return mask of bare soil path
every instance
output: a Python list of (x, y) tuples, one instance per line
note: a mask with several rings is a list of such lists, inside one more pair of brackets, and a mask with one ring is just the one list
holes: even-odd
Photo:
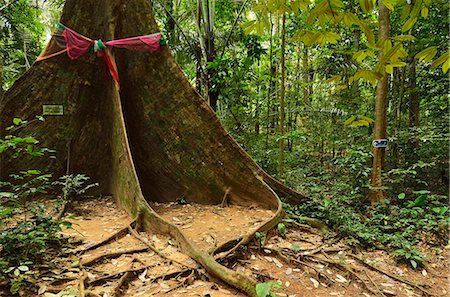
[[(245, 295), (212, 278), (191, 259), (182, 253), (171, 239), (157, 234), (138, 233), (133, 230), (133, 220), (109, 198), (100, 198), (78, 203), (69, 215), (74, 228), (64, 230), (64, 235), (73, 237), (74, 250), (62, 257), (52, 260), (55, 268), (42, 274), (36, 287), (41, 289), (38, 295), (35, 291), (23, 292), (22, 296), (43, 296), (47, 297), (78, 296), (110, 297), (115, 296), (169, 296), (178, 297), (187, 296), (224, 297)], [(430, 259), (424, 268), (415, 270), (397, 263), (386, 251), (355, 252), (341, 241), (331, 237), (325, 237), (316, 230), (305, 226), (288, 225), (286, 234), (283, 238), (274, 232), (268, 234), (263, 246), (259, 242), (254, 242), (222, 261), (227, 266), (257, 279), (261, 282), (279, 282), (282, 289), (272, 290), (278, 296), (303, 297), (325, 296), (450, 296), (448, 271), (449, 248), (424, 250)], [(164, 218), (179, 226), (188, 237), (204, 250), (210, 250), (233, 238), (241, 236), (272, 215), (270, 211), (234, 206), (225, 207), (189, 204), (155, 204), (151, 206)]]

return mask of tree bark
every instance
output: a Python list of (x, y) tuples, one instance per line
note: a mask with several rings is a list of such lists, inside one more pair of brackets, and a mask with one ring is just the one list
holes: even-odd
[[(172, 236), (177, 241), (184, 252), (205, 267), (208, 272), (252, 296), (256, 297), (255, 280), (221, 265), (187, 239), (177, 227), (165, 221), (150, 208), (148, 201), (174, 201), (182, 196), (189, 202), (220, 204), (226, 189), (231, 188), (228, 202), (240, 205), (254, 205), (276, 211), (274, 216), (259, 226), (260, 231), (274, 227), (282, 217), (282, 208), (276, 192), (293, 202), (299, 203), (304, 197), (275, 180), (264, 172), (223, 128), (212, 110), (193, 88), (176, 63), (167, 46), (163, 46), (159, 53), (147, 53), (124, 50), (114, 51), (119, 72), (121, 87), (120, 94), (111, 79), (105, 79), (103, 62), (90, 53), (74, 62), (62, 55), (35, 63), (8, 91), (0, 102), (0, 121), (2, 134), (14, 117), (29, 119), (41, 114), (43, 104), (60, 104), (64, 106), (65, 116), (48, 116), (45, 122), (36, 121), (20, 131), (20, 135), (34, 135), (44, 146), (57, 149), (57, 158), (49, 160), (44, 158), (30, 160), (26, 158), (12, 162), (8, 160), (0, 164), (1, 173), (4, 177), (21, 169), (38, 169), (58, 176), (64, 174), (68, 156), (65, 148), (68, 141), (72, 143), (70, 154), (71, 172), (87, 174), (100, 184), (99, 192), (113, 194), (122, 207), (134, 217), (139, 216), (143, 221), (146, 228)], [(153, 16), (149, 2), (144, 0), (127, 1), (123, 0), (67, 0), (61, 18), (62, 23), (86, 36), (108, 40), (148, 34), (159, 31)], [(52, 38), (44, 54), (54, 53), (59, 49)]]
[(400, 149), (399, 142), (399, 135), (401, 127), (401, 110), (403, 103), (404, 94), (405, 88), (405, 75), (406, 67), (402, 67), (399, 71), (399, 87), (397, 103), (395, 116), (395, 120), (394, 133), (395, 143), (393, 144), (393, 148), (394, 168), (395, 168), (399, 165), (400, 161), (400, 157), (399, 150)]
[[(387, 105), (388, 83), (388, 75), (385, 71), (377, 86), (375, 105), (374, 139), (382, 139), (386, 138), (387, 120)], [(383, 188), (382, 175), (382, 170), (384, 169), (385, 155), (385, 148), (376, 148), (374, 147), (372, 151), (373, 153), (373, 159), (371, 181), (370, 201), (373, 203), (384, 203), (385, 196)], [(389, 10), (384, 4), (382, 0), (379, 0), (379, 37), (383, 42), (389, 39), (390, 24), (389, 17)], [(379, 55), (379, 60), (381, 61), (384, 54), (381, 48)]]
[(409, 141), (409, 145), (411, 150), (410, 154), (410, 161), (415, 159), (415, 151), (419, 145), (419, 141), (418, 137), (417, 128), (419, 128), (420, 112), (420, 100), (419, 95), (417, 90), (416, 75), (416, 59), (413, 59), (410, 66), (409, 78), (410, 86), (409, 84), (410, 89), (409, 96), (409, 127), (412, 133), (411, 137)]
[(284, 176), (284, 156), (285, 142), (284, 144), (285, 124), (285, 27), (286, 15), (284, 12), (282, 18), (281, 39), (282, 37), (281, 46), (281, 71), (280, 94), (280, 123), (279, 127), (280, 131), (279, 152), (279, 161), (278, 176), (282, 179)]

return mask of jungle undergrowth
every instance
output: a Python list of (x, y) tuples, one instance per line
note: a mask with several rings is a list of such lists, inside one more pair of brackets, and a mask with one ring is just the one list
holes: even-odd
[[(11, 294), (16, 294), (27, 284), (32, 284), (39, 276), (41, 265), (51, 266), (51, 261), (55, 255), (60, 254), (66, 246), (67, 239), (61, 236), (62, 227), (71, 228), (71, 223), (60, 218), (55, 218), (50, 214), (58, 211), (39, 198), (48, 196), (54, 185), (61, 185), (63, 198), (59, 199), (66, 200), (74, 194), (84, 193), (88, 189), (94, 185), (83, 185), (89, 178), (83, 175), (73, 175), (62, 177), (60, 182), (52, 182), (52, 174), (45, 173), (40, 170), (34, 168), (10, 174), (9, 179), (4, 181), (0, 181), (0, 288), (6, 286)], [(19, 158), (54, 158), (52, 150), (41, 146), (38, 140), (32, 137), (21, 137), (14, 135), (16, 131), (27, 125), (27, 121), (15, 118), (12, 126), (7, 128), (8, 133), (0, 142), (0, 153), (13, 162)]]
[[(346, 237), (347, 243), (353, 246), (368, 249), (382, 249), (391, 251), (398, 260), (416, 268), (424, 264), (426, 257), (420, 252), (418, 245), (425, 240), (427, 245), (438, 249), (449, 242), (447, 230), (450, 222), (449, 216), (448, 197), (432, 193), (426, 189), (425, 181), (414, 180), (417, 169), (427, 165), (419, 160), (407, 170), (399, 170), (387, 172), (386, 178), (390, 183), (391, 187), (386, 190), (387, 198), (384, 205), (371, 205), (367, 198), (368, 186), (360, 181), (367, 181), (371, 169), (367, 166), (370, 155), (361, 151), (354, 151), (348, 157), (334, 158), (334, 167), (327, 168), (322, 166), (304, 169), (299, 169), (291, 175), (297, 178), (304, 178), (301, 189), (310, 199), (298, 206), (284, 205), (287, 213), (300, 217), (309, 217), (321, 220), (340, 236)], [(406, 175), (419, 187), (415, 190), (399, 180), (407, 180)], [(299, 171), (309, 172), (302, 175)]]

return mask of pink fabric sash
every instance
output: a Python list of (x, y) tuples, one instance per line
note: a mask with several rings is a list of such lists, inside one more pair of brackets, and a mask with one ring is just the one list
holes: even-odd
[(57, 44), (64, 48), (62, 51), (46, 56), (41, 56), (36, 60), (39, 61), (67, 52), (68, 57), (72, 60), (76, 60), (88, 52), (93, 48), (99, 58), (104, 59), (105, 63), (117, 85), (120, 88), (117, 68), (113, 57), (110, 50), (106, 46), (126, 49), (135, 51), (150, 52), (150, 53), (160, 51), (161, 33), (157, 33), (149, 35), (127, 38), (103, 42), (99, 40), (96, 41), (84, 36), (69, 28), (60, 26), (63, 28), (62, 35), (56, 35), (56, 37), (63, 38), (62, 42)]

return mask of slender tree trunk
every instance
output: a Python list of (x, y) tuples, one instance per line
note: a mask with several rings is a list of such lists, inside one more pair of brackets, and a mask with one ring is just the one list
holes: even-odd
[(310, 73), (309, 64), (308, 49), (306, 45), (304, 45), (303, 52), (303, 57), (302, 61), (304, 74), (304, 85), (303, 92), (304, 102), (307, 107), (310, 103), (310, 94), (311, 96), (310, 89), (310, 78), (309, 71)]
[(393, 154), (394, 168), (398, 167), (398, 166), (400, 162), (399, 157), (400, 159), (399, 148), (399, 134), (401, 127), (401, 109), (403, 102), (405, 86), (406, 71), (406, 67), (402, 67), (399, 72), (400, 72), (399, 77), (399, 86), (398, 99), (396, 109), (395, 119), (394, 134), (395, 142), (393, 145)]
[(3, 60), (0, 56), (0, 103), (2, 100), (4, 92), (3, 87)]
[[(374, 139), (382, 139), (386, 138), (387, 122), (387, 106), (388, 84), (388, 74), (385, 72), (377, 85), (375, 109)], [(373, 153), (373, 159), (371, 181), (371, 186), (370, 201), (373, 203), (384, 203), (385, 194), (383, 189), (382, 172), (384, 168), (385, 158), (385, 148), (376, 148), (374, 147), (372, 151)], [(389, 15), (389, 10), (384, 4), (382, 0), (379, 0), (379, 38), (383, 41), (382, 45), (389, 37), (390, 26)], [(380, 50), (379, 58), (381, 61), (384, 54), (382, 49)]]
[(279, 157), (279, 165), (278, 176), (283, 179), (284, 175), (284, 153), (285, 145), (284, 141), (285, 127), (285, 34), (285, 27), (286, 15), (287, 14), (283, 13), (282, 19), (281, 38), (282, 36), (281, 51), (281, 71), (280, 94), (280, 122), (279, 126), (280, 132), (280, 139), (279, 148), (280, 152)]
[(420, 103), (419, 96), (417, 91), (416, 74), (416, 59), (413, 59), (410, 66), (409, 79), (410, 84), (409, 103), (409, 127), (412, 131), (412, 136), (410, 139), (410, 148), (411, 146), (410, 159), (411, 161), (415, 160), (415, 151), (418, 147), (419, 143), (417, 128), (419, 128), (420, 112)]
[(269, 52), (269, 81), (267, 99), (267, 109), (266, 128), (265, 151), (267, 151), (268, 150), (270, 130), (271, 128), (271, 122), (270, 120), (271, 116), (270, 114), (271, 110), (272, 100), (274, 89), (274, 78), (275, 74), (273, 62), (273, 26), (272, 17), (270, 16), (270, 29)]

